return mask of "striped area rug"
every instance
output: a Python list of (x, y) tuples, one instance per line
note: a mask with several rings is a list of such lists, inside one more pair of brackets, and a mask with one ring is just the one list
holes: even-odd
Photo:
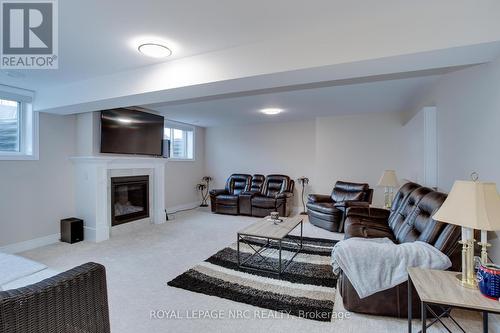
[[(332, 272), (331, 261), (331, 251), (336, 241), (324, 239), (303, 237), (303, 248), (293, 260), (279, 279), (277, 275), (263, 272), (258, 272), (238, 267), (236, 243), (221, 250), (203, 262), (168, 282), (169, 286), (180, 288), (199, 293), (223, 298), (312, 320), (331, 321), (336, 291), (335, 287), (337, 282)], [(246, 264), (276, 269), (278, 262), (278, 252), (277, 247), (273, 245), (270, 249), (266, 249), (262, 254), (265, 260), (256, 256)], [(290, 235), (288, 240), (283, 242), (282, 258), (283, 262), (292, 256), (297, 248), (298, 237)], [(254, 253), (250, 246), (240, 243), (240, 259), (244, 260)], [(254, 247), (262, 245), (264, 241), (257, 239), (251, 239), (249, 243)]]

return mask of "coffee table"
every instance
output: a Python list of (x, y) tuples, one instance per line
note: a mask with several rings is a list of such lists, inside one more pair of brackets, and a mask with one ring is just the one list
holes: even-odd
[[(238, 267), (246, 269), (275, 274), (279, 276), (285, 271), (297, 254), (301, 251), (303, 244), (303, 216), (299, 216), (283, 218), (281, 223), (275, 223), (269, 219), (271, 217), (266, 217), (247, 227), (237, 233), (237, 247)], [(275, 270), (262, 267), (262, 264), (266, 262), (269, 258), (263, 257), (262, 252), (273, 247), (273, 245), (278, 248), (278, 264)], [(294, 253), (292, 257), (283, 263), (282, 260), (282, 244), (285, 239), (296, 244), (298, 248)], [(254, 252), (242, 261), (241, 258), (240, 244), (247, 244)], [(287, 238), (292, 231), (299, 226), (300, 224), (300, 236), (298, 241), (291, 238)], [(251, 260), (257, 256), (261, 256), (261, 260), (259, 266), (246, 264)], [(261, 246), (250, 243), (250, 239), (261, 239), (266, 242)]]

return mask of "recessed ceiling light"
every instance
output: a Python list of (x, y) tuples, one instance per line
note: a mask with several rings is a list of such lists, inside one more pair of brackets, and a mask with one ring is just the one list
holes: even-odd
[(143, 54), (150, 57), (157, 58), (164, 58), (169, 56), (173, 53), (172, 52), (167, 46), (157, 43), (143, 43), (138, 46), (138, 50)]
[(284, 111), (282, 110), (284, 109), (276, 108), (264, 108), (266, 109), (261, 109), (260, 112), (265, 114), (268, 115), (276, 115)]

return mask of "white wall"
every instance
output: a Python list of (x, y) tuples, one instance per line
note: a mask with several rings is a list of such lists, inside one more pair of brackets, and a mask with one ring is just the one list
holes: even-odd
[[(206, 173), (214, 178), (213, 188), (223, 188), (227, 177), (233, 173), (264, 174), (285, 174), (295, 179), (301, 176), (313, 177), (313, 166), (315, 158), (315, 121), (264, 124), (244, 126), (216, 127), (206, 129), (205, 144)], [(294, 201), (298, 202), (296, 197)]]
[(375, 187), (384, 170), (389, 169), (395, 170), (399, 178), (406, 178), (410, 176), (407, 157), (408, 153), (405, 142), (407, 130), (403, 127), (401, 115), (392, 113), (379, 113), (375, 114), (316, 118), (316, 158), (314, 163), (316, 184), (315, 189), (320, 193), (329, 193), (336, 180), (344, 180), (356, 182), (367, 182), (375, 191), (373, 203), (378, 206), (382, 206), (384, 202), (383, 189)]
[(74, 215), (74, 187), (73, 166), (67, 157), (74, 155), (75, 145), (75, 116), (60, 116), (41, 113), (40, 118), (40, 158), (36, 161), (0, 161), (0, 246), (29, 240), (59, 233), (59, 220)]
[[(500, 184), (500, 58), (494, 62), (469, 68), (445, 75), (438, 84), (433, 94), (433, 101), (437, 107), (438, 117), (438, 183), (440, 188), (449, 191), (455, 180), (462, 179), (468, 180), (472, 171), (478, 172), (481, 181), (491, 181)], [(490, 254), (496, 262), (500, 262), (500, 239), (492, 240), (493, 246)]]
[[(308, 193), (330, 193), (336, 180), (344, 180), (360, 182), (367, 182), (374, 188), (384, 169), (395, 169), (401, 178), (409, 178), (405, 145), (400, 143), (405, 137), (405, 132), (400, 115), (392, 113), (380, 113), (367, 115), (324, 117), (309, 121), (207, 128), (205, 144), (206, 150), (206, 173), (214, 177), (216, 187), (222, 187), (227, 177), (232, 173), (283, 173), (295, 179), (301, 176), (308, 176), (311, 180)], [(374, 204), (383, 205), (383, 194), (381, 189), (376, 188)]]
[(169, 211), (185, 208), (186, 205), (191, 205), (200, 201), (201, 197), (199, 193), (196, 189), (196, 184), (200, 183), (202, 177), (205, 176), (205, 148), (204, 144), (205, 136), (205, 128), (195, 127), (195, 161), (175, 161), (171, 160), (167, 161), (165, 174), (166, 198), (166, 206)]
[[(59, 233), (59, 221), (63, 218), (75, 216), (74, 166), (69, 158), (76, 155), (87, 156), (96, 154), (99, 144), (94, 139), (100, 135), (95, 123), (98, 118), (94, 113), (64, 116), (40, 113), (40, 159), (36, 161), (0, 161), (0, 247), (44, 237), (49, 241), (56, 240)], [(190, 207), (202, 200), (194, 187), (204, 175), (204, 128), (195, 128), (195, 161), (167, 161), (166, 166), (166, 206), (168, 210)]]

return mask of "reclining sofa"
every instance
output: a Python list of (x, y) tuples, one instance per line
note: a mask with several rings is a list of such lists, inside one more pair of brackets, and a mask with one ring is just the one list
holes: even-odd
[(259, 174), (252, 175), (244, 174), (233, 174), (227, 179), (225, 189), (215, 189), (210, 191), (211, 210), (215, 213), (261, 217), (269, 216), (270, 212), (277, 211), (282, 216), (289, 216), (292, 209), (294, 186), (294, 181), (285, 175), (274, 174), (266, 176)]
[[(395, 243), (422, 241), (431, 244), (449, 257), (452, 263), (452, 270), (456, 271), (461, 270), (460, 249), (457, 243), (461, 234), (460, 227), (431, 219), (433, 215), (445, 201), (447, 195), (419, 185), (414, 183), (407, 183), (399, 189), (393, 200), (391, 210), (363, 207), (353, 207), (348, 209), (345, 224), (345, 240), (352, 237), (375, 238), (389, 238)], [(345, 309), (349, 311), (368, 314), (406, 318), (408, 314), (408, 308), (407, 293), (408, 283), (406, 282), (387, 290), (382, 291), (362, 299), (358, 295), (348, 278), (341, 271), (338, 287), (342, 297)], [(416, 292), (413, 292), (413, 316), (420, 316), (419, 300)]]

